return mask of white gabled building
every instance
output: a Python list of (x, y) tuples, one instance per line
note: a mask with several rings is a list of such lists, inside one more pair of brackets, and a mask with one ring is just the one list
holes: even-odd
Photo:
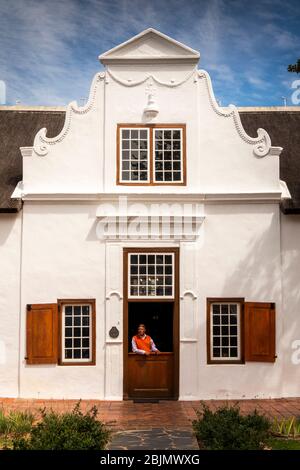
[[(282, 214), (283, 201), (292, 200), (287, 186), (279, 177), (281, 147), (272, 146), (268, 132), (259, 127), (256, 138), (246, 134), (236, 107), (220, 108), (215, 100), (209, 75), (198, 67), (199, 53), (151, 28), (100, 56), (106, 70), (94, 77), (88, 102), (83, 108), (72, 102), (65, 112), (36, 110), (40, 122), (65, 119), (61, 132), (50, 138), (45, 127), (33, 135), (35, 111), (24, 111), (32, 125), (30, 137), (21, 146), (23, 176), (11, 196), (17, 200), (17, 213), (0, 213), (0, 260), (2, 268), (0, 284), (0, 396), (44, 398), (84, 398), (114, 400), (126, 398), (162, 398), (188, 400), (222, 398), (254, 398), (300, 396), (299, 370), (300, 356), (300, 216)], [(162, 354), (147, 357), (130, 353), (131, 337), (139, 323), (145, 323)], [(19, 113), (15, 118), (15, 134), (21, 126)], [(2, 185), (12, 184), (8, 176)], [(290, 111), (299, 118), (299, 109)]]

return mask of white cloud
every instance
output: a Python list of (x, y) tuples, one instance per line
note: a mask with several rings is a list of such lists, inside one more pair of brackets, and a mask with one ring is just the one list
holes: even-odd
[(283, 27), (278, 10), (273, 9), (272, 3), (286, 12), (288, 18), (293, 18), (293, 9), (288, 1), (283, 5), (277, 0), (262, 0), (257, 4), (239, 0), (81, 0), (0, 0), (0, 80), (6, 81), (8, 95), (12, 102), (18, 98), (30, 104), (63, 104), (87, 95), (92, 77), (101, 66), (97, 61), (98, 55), (150, 26), (157, 28), (200, 51), (201, 55), (200, 66), (211, 72), (214, 84), (222, 101), (243, 99), (246, 83), (262, 91), (271, 83), (281, 80), (280, 60), (284, 61), (283, 54), (299, 49), (299, 38), (287, 25)]
[(256, 87), (263, 89), (265, 89), (269, 87), (269, 85), (268, 81), (258, 77), (259, 76), (247, 74), (246, 78), (248, 82)]
[(280, 49), (287, 50), (293, 50), (299, 48), (299, 37), (291, 32), (280, 27), (273, 23), (268, 23), (265, 27), (266, 40), (272, 41), (273, 45)]

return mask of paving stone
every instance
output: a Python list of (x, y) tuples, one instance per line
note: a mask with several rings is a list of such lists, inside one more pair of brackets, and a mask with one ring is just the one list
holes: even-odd
[(183, 435), (181, 437), (180, 431), (176, 429), (176, 436), (173, 435), (173, 430), (161, 428), (161, 429), (156, 428), (152, 430), (138, 432), (138, 431), (119, 433), (114, 435), (109, 445), (109, 450), (115, 450), (122, 446), (129, 450), (146, 449), (150, 450), (187, 449), (191, 450), (194, 449), (198, 449), (197, 442), (192, 432), (183, 431)]

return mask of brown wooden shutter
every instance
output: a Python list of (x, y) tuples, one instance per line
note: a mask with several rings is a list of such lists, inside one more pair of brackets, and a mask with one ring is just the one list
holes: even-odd
[(275, 362), (275, 313), (275, 304), (271, 303), (246, 302), (245, 305), (245, 361), (270, 362)]
[(58, 325), (57, 304), (32, 304), (27, 306), (27, 355), (26, 359), (28, 364), (50, 364), (57, 363), (58, 357)]

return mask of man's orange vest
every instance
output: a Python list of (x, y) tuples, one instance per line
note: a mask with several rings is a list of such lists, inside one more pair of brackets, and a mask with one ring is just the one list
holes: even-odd
[(137, 335), (136, 335), (132, 338), (134, 338), (136, 345), (138, 349), (143, 350), (147, 352), (151, 352), (151, 337), (147, 335), (146, 335), (144, 339)]

